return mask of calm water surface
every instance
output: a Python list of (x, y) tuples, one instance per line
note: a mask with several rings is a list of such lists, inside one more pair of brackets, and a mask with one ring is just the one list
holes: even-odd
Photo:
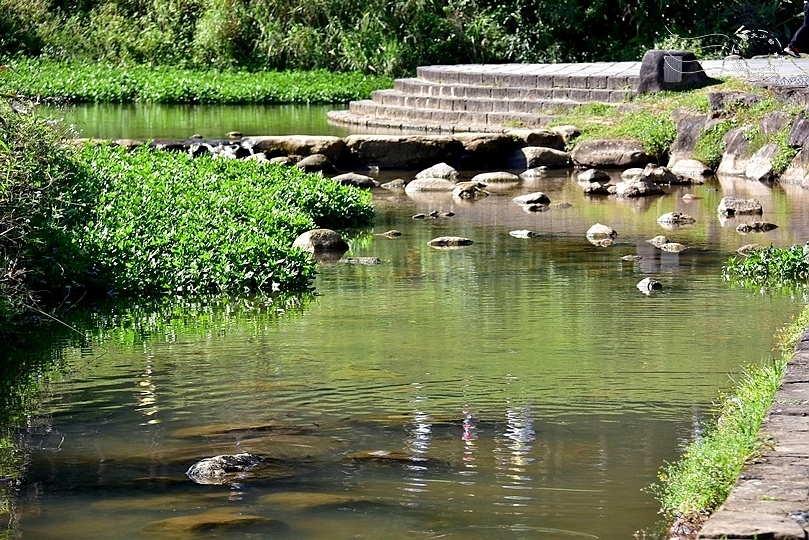
[(199, 134), (208, 139), (224, 138), (228, 132), (237, 131), (247, 135), (283, 135), (310, 134), (344, 136), (349, 133), (348, 128), (329, 125), (326, 118), (327, 111), (343, 109), (345, 105), (185, 105), (145, 104), (79, 104), (64, 107), (44, 106), (47, 114), (64, 119), (67, 124), (73, 125), (82, 137), (112, 139), (165, 139), (184, 140), (194, 134)]
[[(755, 241), (785, 245), (809, 239), (806, 194), (727, 179), (689, 190), (703, 198), (684, 204), (680, 187), (665, 197), (636, 201), (584, 197), (577, 182), (563, 173), (510, 186), (479, 202), (464, 205), (445, 195), (412, 197), (380, 189), (375, 192), (376, 226), (353, 235), (349, 255), (381, 257), (380, 266), (324, 264), (316, 283), (318, 295), (293, 306), (277, 305), (262, 311), (215, 310), (198, 317), (154, 316), (148, 333), (126, 325), (124, 316), (90, 349), (66, 349), (67, 375), (50, 385), (42, 407), (18, 437), (28, 456), (26, 479), (14, 504), (17, 528), (25, 538), (187, 538), (188, 520), (233, 519), (236, 514), (267, 520), (220, 537), (546, 539), (573, 538), (624, 539), (643, 529), (652, 537), (659, 517), (653, 497), (644, 491), (665, 461), (676, 459), (683, 445), (697, 436), (720, 389), (727, 389), (743, 364), (767, 357), (773, 333), (801, 309), (798, 300), (731, 288), (720, 279), (720, 266), (739, 245)], [(198, 485), (184, 475), (188, 467), (205, 456), (246, 451), (268, 458), (261, 466), (222, 485)], [(714, 211), (722, 194), (760, 197), (766, 218), (781, 227), (766, 235), (739, 236), (733, 222), (720, 222)], [(537, 189), (573, 207), (527, 214), (509, 199)], [(583, 234), (595, 222), (607, 223), (620, 232), (616, 244), (604, 249), (589, 244)], [(677, 208), (698, 218), (694, 227), (667, 232), (654, 222), (659, 215)], [(445, 252), (426, 246), (431, 237), (450, 234), (470, 237), (475, 245)], [(661, 233), (691, 248), (679, 254), (661, 253), (644, 240)], [(634, 287), (646, 275), (660, 279), (665, 289), (649, 297)], [(434, 210), (455, 211), (456, 217), (418, 221), (409, 216)], [(541, 234), (529, 241), (508, 236), (514, 229), (531, 229)], [(404, 233), (396, 240), (374, 235), (395, 227)], [(620, 261), (625, 253), (644, 256), (638, 265)]]

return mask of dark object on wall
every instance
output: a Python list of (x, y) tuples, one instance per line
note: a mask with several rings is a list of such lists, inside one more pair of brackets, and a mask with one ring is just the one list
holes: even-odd
[(720, 82), (707, 75), (693, 53), (686, 51), (650, 50), (645, 53), (641, 64), (639, 81), (637, 89), (637, 94), (706, 86)]

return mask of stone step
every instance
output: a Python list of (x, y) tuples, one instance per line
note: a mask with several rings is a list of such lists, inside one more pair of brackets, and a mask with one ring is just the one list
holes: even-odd
[(632, 91), (637, 88), (639, 81), (639, 74), (628, 74), (625, 68), (617, 66), (613, 69), (611, 64), (606, 64), (599, 69), (591, 70), (586, 74), (581, 74), (581, 67), (576, 64), (555, 64), (535, 65), (527, 64), (510, 66), (494, 65), (444, 66), (427, 66), (417, 68), (417, 78), (431, 83), (451, 85), (459, 84), (463, 85), (518, 88), (565, 88), (623, 90)]
[(456, 111), (490, 113), (488, 112), (531, 113), (537, 114), (544, 112), (550, 114), (561, 114), (581, 105), (581, 102), (563, 99), (503, 99), (432, 96), (415, 96), (396, 90), (381, 90), (372, 92), (372, 101), (378, 105), (422, 109), (432, 109), (444, 111)]
[[(452, 132), (481, 131), (503, 131), (520, 127), (529, 128), (545, 127), (559, 116), (522, 112), (487, 112), (444, 110), (431, 108), (419, 108), (390, 105), (383, 105), (372, 100), (350, 101), (348, 114), (328, 116), (335, 121), (359, 117), (364, 117), (369, 120), (358, 125), (395, 127), (399, 125), (429, 125), (431, 130)], [(373, 119), (385, 121), (381, 123), (372, 122)]]
[(445, 97), (475, 99), (508, 100), (524, 100), (533, 101), (554, 99), (566, 101), (615, 103), (625, 101), (632, 97), (634, 91), (627, 89), (553, 87), (544, 88), (532, 87), (496, 86), (461, 84), (449, 84), (437, 83), (419, 79), (410, 78), (394, 80), (394, 90), (408, 95), (430, 97)]

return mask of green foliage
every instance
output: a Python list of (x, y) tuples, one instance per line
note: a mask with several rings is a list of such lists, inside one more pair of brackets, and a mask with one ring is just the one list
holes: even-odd
[(775, 174), (782, 174), (788, 167), (791, 163), (793, 159), (797, 154), (797, 149), (789, 145), (787, 141), (789, 137), (790, 128), (786, 127), (778, 132), (772, 138), (772, 142), (778, 145), (778, 152), (774, 157), (772, 161), (773, 170)]
[(53, 249), (53, 242), (62, 236), (61, 225), (65, 203), (62, 197), (62, 188), (74, 174), (75, 167), (67, 151), (58, 144), (62, 134), (55, 123), (36, 115), (30, 103), (0, 98), (0, 332), (9, 328), (7, 324), (23, 309), (33, 306), (36, 300), (33, 290), (33, 285), (48, 282), (58, 287), (63, 281), (62, 253)]
[(202, 71), (165, 66), (137, 66), (123, 67), (106, 63), (70, 62), (55, 62), (50, 60), (18, 59), (9, 63), (9, 68), (0, 79), (0, 92), (17, 93), (41, 99), (54, 99), (73, 102), (117, 103), (121, 102), (238, 104), (243, 103), (334, 103), (367, 98), (374, 89), (393, 86), (389, 77), (364, 75), (359, 73), (337, 73), (324, 71), (302, 72), (286, 72), (266, 71), (258, 72), (206, 70)]
[(84, 203), (84, 212), (76, 215), (73, 223), (76, 245), (94, 262), (88, 280), (127, 294), (156, 293), (197, 294), (253, 292), (263, 290), (305, 290), (313, 277), (314, 267), (307, 254), (289, 248), (295, 237), (315, 225), (337, 227), (368, 223), (372, 216), (370, 193), (337, 184), (319, 175), (308, 174), (292, 168), (241, 161), (205, 158), (192, 159), (186, 155), (150, 151), (143, 147), (131, 153), (108, 147), (87, 146), (79, 158), (86, 166), (85, 177), (73, 196)]
[(645, 50), (655, 47), (684, 48), (719, 58), (733, 51), (750, 55), (776, 51), (800, 23), (798, 2), (773, 0), (720, 3), (697, 0), (619, 2), (563, 0), (555, 2), (524, 0), (370, 0), (360, 3), (348, 0), (261, 1), (233, 0), (0, 0), (0, 54), (44, 55), (60, 58), (205, 67), (241, 66), (256, 69), (308, 69), (353, 70), (397, 76), (414, 71), (417, 66), (444, 63), (596, 61), (638, 60)]
[(600, 103), (590, 103), (579, 107), (571, 113), (563, 116), (552, 125), (559, 125), (571, 123), (581, 127), (582, 133), (575, 142), (589, 139), (602, 138), (625, 138), (634, 139), (642, 143), (647, 153), (661, 158), (666, 155), (676, 136), (676, 126), (669, 114), (660, 112), (654, 109), (641, 108), (625, 113), (620, 112), (612, 105)]
[(754, 251), (745, 257), (733, 257), (729, 259), (723, 268), (723, 276), (729, 281), (749, 286), (777, 289), (801, 287), (805, 287), (809, 281), (809, 242), (805, 245), (794, 245), (788, 248), (778, 248), (771, 245), (763, 249)]

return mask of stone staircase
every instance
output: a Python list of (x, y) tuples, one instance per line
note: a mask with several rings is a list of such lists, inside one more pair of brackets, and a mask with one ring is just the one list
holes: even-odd
[(626, 101), (633, 95), (638, 83), (638, 62), (597, 64), (469, 65), (419, 67), (416, 78), (396, 79), (393, 89), (373, 91), (371, 100), (352, 101), (346, 111), (330, 111), (328, 118), (331, 123), (369, 128), (439, 132), (500, 132), (517, 128), (536, 128), (546, 126), (560, 115), (581, 104), (596, 102), (614, 105)]

